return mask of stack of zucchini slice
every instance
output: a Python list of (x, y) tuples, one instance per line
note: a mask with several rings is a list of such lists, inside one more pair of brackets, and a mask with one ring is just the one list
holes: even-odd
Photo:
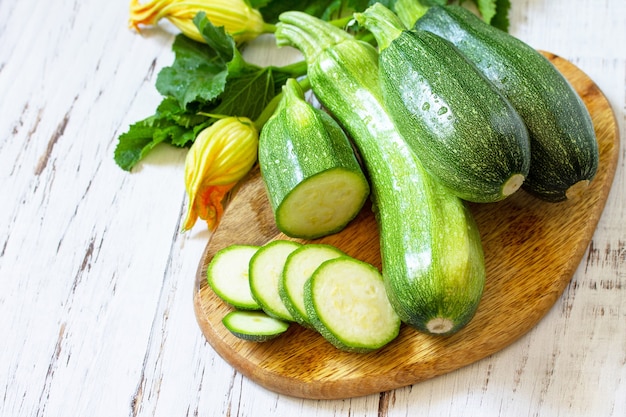
[(380, 272), (373, 266), (356, 259), (331, 246), (320, 244), (302, 244), (287, 240), (274, 240), (261, 247), (234, 245), (224, 248), (215, 254), (207, 270), (208, 284), (222, 300), (234, 307), (222, 320), (225, 327), (235, 336), (247, 341), (264, 342), (272, 339), (287, 331), (291, 323), (296, 322), (305, 327), (319, 332), (326, 340), (339, 349), (352, 352), (368, 352), (385, 346), (398, 335), (401, 322), (388, 300)]

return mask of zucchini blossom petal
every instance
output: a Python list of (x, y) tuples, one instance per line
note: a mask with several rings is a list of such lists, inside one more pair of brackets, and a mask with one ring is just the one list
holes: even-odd
[(235, 185), (241, 179), (250, 171), (257, 159), (257, 154), (259, 133), (254, 123), (247, 118), (230, 116), (219, 120), (200, 132), (188, 152), (185, 163), (185, 185), (189, 200), (188, 211), (182, 228), (187, 231), (193, 227), (198, 217), (206, 221), (209, 229), (214, 231), (223, 213), (223, 200), (226, 195)]
[(265, 30), (265, 23), (259, 11), (249, 6), (245, 0), (153, 0), (141, 5), (138, 0), (131, 0), (129, 26), (140, 32), (140, 25), (156, 25), (159, 20), (166, 18), (191, 39), (201, 42), (205, 42), (202, 36), (193, 22), (195, 15), (199, 12), (204, 12), (213, 25), (217, 27), (224, 27), (225, 31), (233, 37), (236, 43), (241, 43), (255, 38)]

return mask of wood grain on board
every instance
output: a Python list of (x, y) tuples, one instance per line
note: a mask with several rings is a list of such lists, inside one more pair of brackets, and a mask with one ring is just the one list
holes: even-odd
[[(194, 304), (197, 320), (207, 340), (218, 353), (237, 370), (262, 386), (279, 393), (311, 399), (331, 399), (355, 397), (407, 386), (466, 366), (504, 348), (529, 331), (552, 307), (570, 281), (591, 239), (605, 204), (616, 170), (619, 142), (615, 116), (606, 98), (593, 81), (570, 62), (552, 54), (545, 54), (568, 79), (582, 97), (593, 119), (600, 151), (599, 171), (585, 193), (577, 200), (558, 203), (543, 202), (521, 191), (499, 203), (470, 205), (480, 229), (486, 258), (487, 278), (484, 294), (475, 317), (463, 330), (449, 337), (428, 336), (404, 325), (397, 339), (378, 351), (366, 354), (347, 353), (337, 350), (318, 334), (294, 324), (282, 337), (263, 343), (246, 342), (235, 337), (224, 328), (220, 320), (231, 309), (214, 294), (206, 282), (206, 267), (217, 250), (234, 243), (261, 245), (273, 239), (289, 239), (277, 231), (259, 172), (255, 170), (233, 195), (219, 227), (209, 240), (197, 272)], [(316, 240), (337, 246), (350, 255), (380, 267), (379, 240), (375, 219), (367, 205), (355, 220), (340, 233)]]

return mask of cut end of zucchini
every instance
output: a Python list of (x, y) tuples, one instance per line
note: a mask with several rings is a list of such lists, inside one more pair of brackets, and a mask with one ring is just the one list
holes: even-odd
[(309, 178), (296, 187), (284, 200), (277, 210), (276, 219), (279, 229), (288, 236), (311, 239), (327, 235), (339, 231), (357, 215), (369, 194), (369, 186), (363, 176), (353, 171), (341, 169), (328, 170)]
[(511, 195), (519, 189), (522, 185), (525, 179), (524, 175), (520, 174), (515, 174), (509, 178), (504, 185), (502, 189), (502, 195), (505, 197)]
[(289, 323), (269, 316), (263, 312), (255, 311), (248, 311), (236, 310), (229, 313), (223, 318), (222, 322), (227, 329), (235, 336), (244, 340), (256, 342), (262, 342), (270, 340), (284, 333), (289, 327)]
[(432, 319), (426, 323), (426, 327), (428, 331), (432, 334), (444, 335), (450, 333), (455, 327), (455, 323), (451, 319), (438, 317)]
[(581, 196), (589, 186), (590, 182), (589, 180), (581, 180), (574, 184), (568, 188), (565, 194), (568, 200), (574, 200), (580, 198)]

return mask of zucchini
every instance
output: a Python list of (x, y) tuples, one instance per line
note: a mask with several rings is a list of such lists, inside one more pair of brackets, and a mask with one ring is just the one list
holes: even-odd
[(336, 247), (325, 244), (316, 244), (312, 243), (301, 246), (291, 253), (287, 257), (281, 278), (279, 282), (279, 294), (288, 311), (289, 311), (297, 323), (305, 327), (311, 327), (304, 303), (304, 286), (306, 282), (321, 263), (327, 260), (335, 258), (345, 254)]
[(250, 258), (249, 265), (249, 283), (252, 296), (264, 312), (270, 316), (279, 319), (287, 321), (296, 321), (282, 301), (279, 294), (279, 282), (288, 255), (302, 245), (298, 242), (285, 240), (277, 240), (268, 243), (258, 249), (256, 253)]
[(317, 238), (340, 231), (358, 214), (369, 194), (369, 185), (362, 171), (351, 144), (345, 133), (327, 113), (315, 108), (305, 101), (303, 92), (296, 80), (290, 78), (283, 87), (283, 96), (275, 112), (262, 129), (259, 141), (259, 165), (273, 211), (278, 229), (288, 236), (309, 239)]
[(522, 188), (543, 200), (554, 202), (562, 201), (579, 195), (594, 177), (597, 171), (599, 160), (598, 148), (593, 125), (589, 113), (581, 99), (569, 83), (549, 61), (537, 51), (519, 39), (486, 23), (465, 8), (456, 6), (433, 6), (415, 24), (414, 29), (430, 31), (452, 42), (512, 104), (524, 120), (529, 132), (531, 151), (530, 170)]
[(236, 308), (246, 310), (259, 310), (261, 307), (252, 296), (249, 283), (249, 261), (259, 248), (258, 246), (248, 245), (232, 245), (218, 251), (213, 257), (207, 268), (207, 281), (212, 290), (225, 302)]
[(427, 171), (459, 197), (472, 202), (493, 202), (501, 200), (518, 190), (529, 171), (530, 149), (527, 130), (519, 114), (492, 84), (479, 73), (474, 65), (462, 56), (450, 42), (434, 34), (424, 31), (409, 31), (395, 14), (380, 3), (376, 3), (362, 13), (355, 14), (357, 21), (374, 35), (378, 45), (380, 79), (384, 101), (398, 129), (415, 151)]
[(228, 313), (222, 320), (223, 325), (235, 336), (244, 340), (256, 342), (262, 342), (270, 340), (284, 333), (289, 328), (290, 324), (286, 322), (269, 316), (263, 312), (259, 311), (253, 311), (235, 310)]
[(484, 255), (477, 226), (466, 204), (427, 174), (420, 162), (397, 129), (383, 102), (378, 75), (378, 54), (372, 46), (356, 39), (348, 33), (306, 13), (291, 11), (281, 14), (275, 35), (278, 45), (293, 45), (302, 52), (307, 62), (307, 74), (314, 92), (319, 100), (335, 117), (352, 138), (363, 160), (370, 179), (373, 206), (379, 227), (382, 269), (387, 294), (393, 308), (404, 322), (420, 330), (435, 334), (448, 334), (458, 331), (473, 317), (482, 295), (485, 279)]
[(377, 269), (371, 265), (347, 256), (342, 256), (323, 262), (306, 282), (304, 289), (304, 298), (307, 314), (315, 329), (334, 346), (342, 350), (363, 353), (378, 349), (395, 339), (398, 334), (401, 322), (388, 300), (382, 277)]

